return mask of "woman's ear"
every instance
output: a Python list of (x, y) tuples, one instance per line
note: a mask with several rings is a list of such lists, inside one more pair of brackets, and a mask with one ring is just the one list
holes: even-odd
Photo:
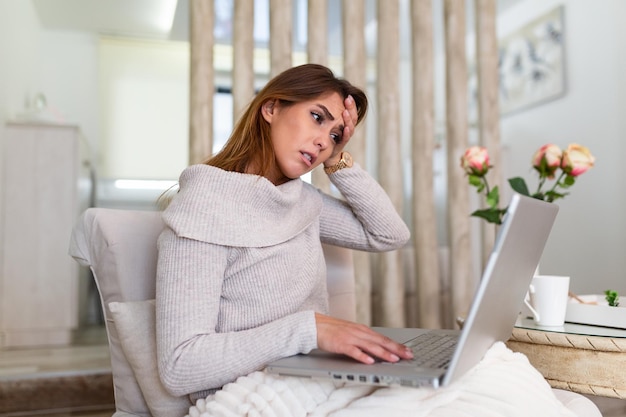
[(261, 110), (263, 117), (270, 124), (273, 117), (275, 108), (275, 100), (269, 100), (262, 104)]

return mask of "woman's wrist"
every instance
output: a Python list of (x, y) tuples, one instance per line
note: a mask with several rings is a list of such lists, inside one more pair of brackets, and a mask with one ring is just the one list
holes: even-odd
[(326, 168), (331, 167), (337, 164), (341, 159), (341, 153), (342, 155), (341, 151), (340, 153), (327, 159), (323, 164), (324, 167)]
[(345, 168), (349, 168), (353, 166), (353, 161), (351, 155), (347, 152), (344, 151), (339, 154), (339, 159), (332, 163), (334, 161), (326, 161), (324, 165), (324, 171), (329, 175), (337, 171)]

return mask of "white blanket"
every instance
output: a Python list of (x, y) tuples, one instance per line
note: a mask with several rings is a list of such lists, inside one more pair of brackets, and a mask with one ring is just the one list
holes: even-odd
[(524, 355), (510, 351), (503, 343), (497, 342), (488, 352), (483, 360), (459, 380), (449, 386), (441, 389), (393, 387), (376, 387), (351, 383), (339, 383), (324, 379), (309, 379), (293, 377), (284, 377), (258, 372), (240, 378), (209, 397), (199, 400), (189, 410), (187, 417), (232, 417), (236, 416), (257, 417), (427, 417), (520, 417), (532, 416), (575, 417), (555, 396), (550, 387), (538, 371), (533, 368)]

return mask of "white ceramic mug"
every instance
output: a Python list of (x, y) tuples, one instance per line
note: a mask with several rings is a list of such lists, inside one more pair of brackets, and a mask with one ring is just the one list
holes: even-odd
[(529, 289), (529, 299), (524, 300), (525, 304), (530, 310), (537, 325), (544, 326), (563, 326), (567, 307), (570, 277), (568, 276), (546, 275), (536, 275), (532, 280)]

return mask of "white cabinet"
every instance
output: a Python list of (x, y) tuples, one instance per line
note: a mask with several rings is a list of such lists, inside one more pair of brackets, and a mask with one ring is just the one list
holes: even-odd
[(67, 344), (71, 342), (73, 331), (78, 326), (79, 310), (79, 284), (80, 267), (68, 254), (68, 246), (72, 228), (79, 215), (89, 204), (92, 187), (89, 160), (80, 130), (75, 126), (16, 123), (6, 125), (3, 148), (2, 224), (0, 295), (0, 348)]

